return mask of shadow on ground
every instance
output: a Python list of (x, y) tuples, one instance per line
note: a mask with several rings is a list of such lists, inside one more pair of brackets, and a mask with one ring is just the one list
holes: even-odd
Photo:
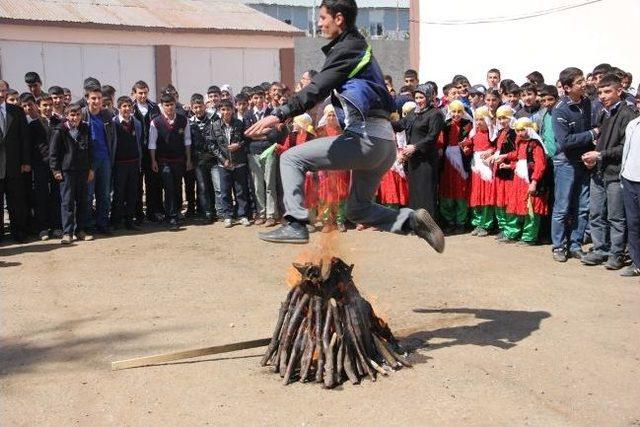
[[(119, 352), (149, 354), (161, 348), (166, 350), (166, 346), (162, 347), (150, 345), (131, 346), (145, 336), (166, 333), (168, 329), (151, 329), (131, 331), (115, 331), (100, 335), (89, 333), (91, 323), (97, 320), (97, 316), (78, 319), (67, 321), (19, 336), (5, 336), (0, 339), (0, 378), (36, 371), (45, 371), (60, 364), (69, 364), (65, 369), (72, 370), (110, 368), (109, 363), (114, 353)], [(172, 330), (186, 329), (186, 326), (170, 328)], [(75, 332), (82, 327), (82, 333)]]
[[(412, 332), (405, 336), (400, 337), (400, 341), (406, 349), (412, 351), (425, 347), (432, 350), (460, 345), (492, 346), (506, 350), (511, 348), (540, 328), (542, 320), (551, 317), (550, 313), (543, 311), (534, 311), (536, 312), (464, 308), (455, 308), (433, 309), (420, 308), (412, 310), (416, 313), (431, 314), (447, 314), (472, 315), (477, 319), (487, 320), (473, 326), (464, 326), (446, 327), (433, 330)], [(448, 341), (429, 344), (428, 340), (435, 339), (443, 339)]]

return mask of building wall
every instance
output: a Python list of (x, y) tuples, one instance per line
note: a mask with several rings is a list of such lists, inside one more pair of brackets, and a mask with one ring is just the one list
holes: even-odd
[[(394, 85), (398, 90), (402, 85), (404, 71), (409, 68), (409, 48), (408, 41), (404, 40), (400, 41), (394, 40), (370, 40), (374, 54), (382, 69), (383, 73), (393, 76)], [(310, 38), (300, 37), (295, 40), (295, 77), (297, 82), (302, 73), (309, 69), (315, 69), (319, 71), (322, 67), (324, 60), (324, 56), (320, 50), (323, 45), (327, 44), (327, 40), (322, 38)]]
[[(69, 87), (74, 94), (82, 94), (82, 80), (89, 76), (95, 76), (103, 83), (113, 84), (120, 94), (128, 94), (131, 86), (137, 79), (144, 79), (150, 85), (152, 94), (156, 93), (155, 89), (171, 80), (176, 85), (183, 101), (195, 91), (203, 92), (212, 84), (230, 83), (235, 88), (260, 82), (281, 79), (280, 50), (293, 49), (293, 37), (196, 33), (177, 33), (115, 30), (3, 24), (0, 36), (0, 76), (20, 90), (24, 89), (23, 74), (31, 70), (40, 72), (45, 88), (57, 84)], [(166, 49), (167, 63), (172, 68), (165, 73), (167, 81), (156, 82), (156, 46), (172, 46)], [(41, 39), (46, 35), (47, 42)]]
[[(614, 5), (610, 2), (595, 3), (541, 16), (508, 21), (468, 25), (442, 25), (434, 24), (454, 20), (483, 21), (498, 16), (516, 18), (562, 6), (582, 4), (583, 0), (541, 0), (534, 2), (514, 2), (510, 0), (494, 0), (479, 2), (468, 0), (451, 0), (444, 2), (433, 0), (420, 0), (419, 51), (420, 55), (419, 68), (421, 80), (434, 80), (440, 83), (450, 81), (453, 75), (460, 73), (468, 76), (472, 84), (484, 82), (488, 68), (497, 67), (502, 71), (503, 78), (510, 78), (519, 83), (524, 82), (527, 74), (535, 69), (542, 72), (548, 82), (555, 83), (560, 71), (569, 66), (577, 66), (586, 73), (599, 63), (607, 62), (640, 76), (640, 56), (632, 53), (636, 51), (638, 37), (635, 23), (640, 21), (640, 2), (636, 0), (618, 0)], [(612, 28), (609, 23), (620, 22)]]

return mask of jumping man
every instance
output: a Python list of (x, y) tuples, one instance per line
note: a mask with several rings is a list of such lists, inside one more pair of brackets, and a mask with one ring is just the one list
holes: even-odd
[(264, 241), (285, 243), (307, 243), (309, 239), (307, 228), (308, 213), (304, 206), (304, 180), (306, 171), (331, 170), (352, 170), (352, 182), (347, 204), (347, 218), (352, 222), (374, 226), (382, 230), (400, 234), (414, 233), (425, 240), (438, 252), (444, 251), (444, 235), (425, 209), (415, 210), (404, 208), (397, 211), (375, 203), (375, 195), (383, 175), (396, 161), (396, 146), (393, 128), (390, 122), (390, 114), (394, 107), (393, 99), (387, 91), (381, 70), (366, 41), (356, 28), (357, 6), (355, 0), (322, 0), (319, 12), (319, 25), (324, 36), (332, 41), (323, 50), (326, 60), (321, 72), (314, 76), (310, 84), (292, 97), (287, 104), (278, 108), (245, 131), (248, 136), (262, 136), (279, 123), (305, 112), (330, 96), (344, 130), (343, 135), (317, 139), (287, 150), (280, 159), (286, 224), (276, 230), (258, 235)]

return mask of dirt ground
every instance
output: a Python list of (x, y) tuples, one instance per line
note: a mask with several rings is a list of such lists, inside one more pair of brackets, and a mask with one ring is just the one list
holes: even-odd
[(370, 297), (406, 345), (419, 348), (412, 356), (415, 366), (378, 380), (328, 391), (315, 384), (282, 385), (280, 377), (259, 366), (262, 348), (158, 366), (111, 372), (110, 362), (133, 357), (271, 336), (279, 304), (286, 294), (285, 272), (302, 247), (262, 243), (255, 237), (259, 227), (224, 229), (220, 223), (210, 226), (192, 225), (178, 233), (159, 231), (106, 238), (62, 248), (57, 241), (0, 247), (1, 319), (0, 375), (2, 398), (0, 422), (3, 426), (88, 426), (295, 425), (640, 425), (640, 283), (600, 268), (585, 268), (573, 260), (564, 265), (552, 262), (548, 247), (527, 248), (497, 244), (492, 238), (448, 237), (446, 253), (439, 256), (418, 239), (369, 231), (341, 234), (336, 253), (355, 266), (355, 280), (361, 291)]

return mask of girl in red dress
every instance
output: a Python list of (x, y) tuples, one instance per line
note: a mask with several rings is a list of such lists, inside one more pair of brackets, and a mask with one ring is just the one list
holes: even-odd
[(522, 244), (533, 245), (537, 242), (541, 216), (548, 214), (548, 209), (546, 189), (541, 187), (547, 165), (544, 147), (535, 129), (535, 123), (530, 119), (525, 117), (518, 119), (515, 123), (515, 129), (517, 134), (515, 151), (497, 157), (496, 162), (500, 163), (506, 160), (515, 163), (514, 178), (511, 193), (507, 207), (507, 213), (516, 217), (515, 230), (516, 235), (521, 234)]
[(500, 232), (496, 237), (497, 240), (502, 241), (515, 238), (512, 232), (513, 228), (513, 217), (507, 214), (506, 210), (511, 191), (514, 174), (515, 162), (503, 161), (499, 164), (494, 161), (498, 156), (506, 154), (515, 150), (516, 133), (512, 126), (515, 121), (513, 117), (513, 111), (510, 106), (506, 105), (498, 108), (496, 114), (497, 124), (499, 128), (496, 141), (496, 152), (492, 158), (495, 181), (495, 214)]
[(494, 178), (489, 159), (495, 152), (495, 147), (491, 136), (493, 128), (492, 117), (490, 111), (485, 105), (476, 109), (474, 113), (475, 128), (471, 131), (471, 136), (463, 143), (463, 153), (471, 156), (471, 186), (469, 200), (469, 205), (472, 209), (472, 225), (475, 227), (471, 234), (475, 236), (483, 237), (487, 235), (494, 222), (495, 200)]
[(449, 234), (459, 234), (464, 232), (468, 215), (469, 181), (469, 172), (463, 158), (461, 144), (469, 135), (472, 129), (472, 119), (465, 111), (464, 104), (457, 99), (447, 105), (448, 114), (442, 133), (442, 141), (444, 153), (444, 158), (439, 188), (439, 211), (446, 224), (445, 232)]
[[(330, 231), (336, 227), (339, 232), (346, 232), (346, 200), (348, 196), (350, 187), (350, 171), (318, 171), (319, 183), (318, 214), (322, 221), (323, 225), (323, 231)], [(324, 109), (324, 114), (318, 123), (317, 132), (317, 137), (325, 137), (336, 136), (342, 134), (342, 130), (337, 119), (334, 107), (329, 104)]]

